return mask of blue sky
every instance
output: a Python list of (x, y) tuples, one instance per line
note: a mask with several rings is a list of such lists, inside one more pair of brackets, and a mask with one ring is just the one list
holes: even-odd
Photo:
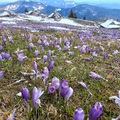
[(120, 3), (120, 1), (118, 0), (74, 0), (72, 1), (78, 2), (82, 2), (95, 3)]
[[(120, 1), (118, 0), (72, 0), (76, 2), (81, 2), (94, 3), (120, 3)], [(18, 0), (4, 0), (4, 2), (13, 2)], [(33, 1), (34, 1), (35, 0), (33, 0)]]

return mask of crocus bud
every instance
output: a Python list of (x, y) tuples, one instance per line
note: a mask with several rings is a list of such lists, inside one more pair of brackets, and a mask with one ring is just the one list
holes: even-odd
[(93, 78), (103, 78), (103, 77), (99, 75), (94, 72), (90, 72), (89, 76)]
[(40, 41), (39, 39), (37, 42), (38, 45), (41, 45), (42, 43), (41, 39)]
[(2, 77), (3, 73), (4, 72), (0, 71), (0, 79)]
[(2, 36), (2, 40), (5, 45), (7, 41), (3, 33)]
[(53, 94), (55, 91), (55, 86), (51, 86), (51, 84), (48, 88), (49, 93)]
[(97, 102), (90, 108), (89, 113), (89, 120), (97, 120), (97, 119), (102, 113), (103, 108), (100, 102)]
[(47, 60), (47, 55), (43, 55), (43, 62), (45, 63)]
[(108, 55), (107, 53), (104, 53), (102, 54), (103, 58), (104, 59), (109, 56)]
[(65, 79), (62, 79), (61, 83), (60, 84), (60, 94), (62, 97), (66, 97), (65, 96), (68, 90), (69, 86)]
[(0, 45), (0, 52), (2, 49), (2, 45)]
[(39, 50), (35, 50), (34, 55), (35, 53), (36, 58), (39, 54)]
[(79, 108), (75, 110), (74, 115), (74, 120), (84, 120), (84, 111), (80, 108)]
[(40, 107), (40, 99), (39, 99), (44, 92), (45, 91), (43, 91), (39, 88), (34, 87), (33, 91), (32, 92), (32, 102), (34, 107), (38, 106), (37, 105), (37, 103)]
[(65, 96), (65, 97), (67, 104), (70, 97), (71, 97), (73, 93), (73, 90), (70, 86)]
[(21, 52), (17, 54), (18, 59), (17, 57), (17, 59), (21, 62), (28, 56), (25, 56), (23, 52)]
[(57, 77), (54, 77), (52, 80), (52, 82), (48, 88), (49, 93), (54, 93), (56, 89), (58, 89), (60, 85), (59, 80)]
[(50, 71), (54, 64), (54, 61), (52, 60), (50, 60), (48, 66), (48, 70)]
[(67, 104), (69, 99), (73, 93), (73, 89), (70, 87), (69, 86), (65, 79), (62, 79), (62, 80), (60, 84), (60, 94), (64, 99), (65, 97)]
[(51, 50), (48, 50), (48, 57), (51, 57)]
[(36, 74), (38, 72), (37, 68), (37, 64), (35, 60), (33, 63), (33, 68)]
[(7, 59), (11, 58), (10, 57), (10, 53), (5, 53), (5, 54), (4, 58)]
[(0, 61), (2, 61), (2, 55), (0, 53)]
[(26, 102), (28, 100), (29, 94), (29, 90), (25, 87), (23, 88), (22, 89), (22, 97)]
[(119, 105), (120, 107), (120, 89), (118, 95), (119, 96), (112, 96), (108, 99), (115, 99), (115, 103)]
[(11, 116), (7, 116), (9, 117), (5, 120), (14, 120), (14, 116), (15, 116), (16, 109), (15, 108), (12, 114), (9, 115)]

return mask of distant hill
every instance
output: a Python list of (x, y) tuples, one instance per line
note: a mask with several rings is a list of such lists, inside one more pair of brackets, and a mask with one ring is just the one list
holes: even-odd
[[(78, 4), (71, 0), (34, 0), (34, 2), (40, 2), (46, 5), (49, 5), (54, 7), (60, 7), (60, 8), (71, 8), (77, 5)], [(21, 0), (18, 0), (18, 1), (21, 1)], [(23, 1), (23, 0), (22, 1)]]
[[(120, 13), (120, 9), (112, 9), (100, 7), (95, 6), (91, 5), (83, 4), (82, 5), (78, 5), (72, 8), (72, 10), (76, 13), (77, 17), (81, 19), (82, 19), (85, 15), (86, 19), (91, 20), (105, 20), (111, 18), (120, 20), (120, 14), (117, 13)], [(68, 12), (70, 9), (67, 9)]]

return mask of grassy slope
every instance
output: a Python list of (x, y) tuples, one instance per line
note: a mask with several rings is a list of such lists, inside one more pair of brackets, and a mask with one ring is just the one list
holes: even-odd
[[(42, 119), (49, 120), (73, 120), (73, 113), (76, 108), (81, 107), (85, 112), (85, 116), (87, 119), (89, 109), (94, 103), (98, 101), (102, 103), (103, 107), (103, 113), (99, 120), (108, 120), (119, 115), (119, 110), (118, 105), (116, 105), (113, 100), (109, 100), (109, 97), (113, 95), (117, 95), (120, 87), (120, 73), (118, 69), (112, 69), (111, 66), (115, 66), (118, 67), (118, 63), (113, 62), (113, 56), (109, 56), (104, 61), (101, 56), (102, 52), (99, 52), (98, 57), (92, 59), (92, 58), (91, 54), (84, 53), (82, 54), (76, 49), (73, 48), (76, 44), (77, 41), (80, 46), (81, 42), (74, 32), (64, 32), (48, 31), (48, 34), (44, 31), (37, 33), (33, 33), (33, 42), (37, 47), (40, 52), (39, 58), (46, 54), (49, 49), (54, 51), (54, 55), (56, 55), (54, 67), (52, 68), (47, 84), (50, 82), (52, 78), (56, 76), (60, 79), (65, 78), (69, 84), (74, 90), (74, 94), (71, 97), (67, 106), (59, 95), (59, 90), (54, 93), (56, 94), (50, 95), (45, 88), (45, 92), (41, 98), (41, 108), (39, 109), (40, 113), (40, 118), (38, 119), (44, 120)], [(5, 34), (7, 39), (7, 33), (4, 32), (7, 30), (12, 37), (13, 35), (14, 45), (9, 42), (3, 47), (3, 51), (11, 52), (11, 56), (10, 60), (5, 60), (0, 63), (0, 69), (4, 72), (3, 76), (0, 80), (0, 113), (1, 119), (7, 117), (12, 111), (15, 107), (17, 109), (15, 117), (16, 120), (27, 120), (28, 118), (25, 106), (21, 97), (16, 96), (17, 93), (21, 91), (22, 87), (25, 86), (32, 92), (33, 86), (40, 87), (44, 90), (44, 87), (42, 79), (38, 79), (34, 80), (30, 79), (30, 77), (25, 77), (19, 71), (24, 71), (28, 72), (32, 69), (32, 62), (37, 59), (34, 54), (35, 48), (29, 51), (27, 50), (28, 42), (28, 38), (26, 39), (21, 35), (24, 33), (29, 34), (29, 32), (22, 30), (14, 30), (8, 29), (4, 29), (0, 32)], [(46, 35), (48, 41), (52, 39), (48, 35), (53, 35), (57, 40), (62, 37), (62, 41), (65, 35), (68, 39), (72, 39), (72, 44), (71, 51), (74, 51), (74, 56), (69, 56), (68, 52), (64, 50), (59, 51), (52, 46), (45, 47), (43, 51), (37, 44), (38, 36), (39, 34), (43, 40), (43, 35)], [(20, 64), (14, 51), (18, 49), (26, 51), (23, 53), (29, 57)], [(105, 48), (105, 51), (111, 54), (117, 48), (118, 40), (111, 44), (110, 49), (109, 49), (105, 40), (101, 41)], [(91, 70), (99, 74), (108, 80), (107, 81), (100, 79), (94, 79), (88, 76)], [(98, 40), (90, 38), (91, 39), (86, 40), (86, 44), (88, 44), (92, 49), (94, 46), (99, 49), (99, 45), (95, 42)], [(81, 85), (76, 82), (81, 81), (85, 82), (88, 87), (93, 94), (93, 96), (89, 95), (89, 94)], [(48, 63), (44, 64), (42, 60), (37, 61), (39, 71), (42, 71), (43, 67), (48, 65)], [(21, 82), (17, 84), (9, 86), (11, 84), (24, 77), (26, 79), (26, 82)], [(85, 61), (81, 59), (84, 57), (90, 57), (91, 59), (90, 61)], [(68, 60), (72, 61), (72, 64), (66, 64), (64, 60)], [(31, 96), (28, 101), (31, 105)], [(62, 42), (61, 46), (63, 49), (63, 42)], [(2, 44), (2, 40), (0, 40), (0, 44)]]

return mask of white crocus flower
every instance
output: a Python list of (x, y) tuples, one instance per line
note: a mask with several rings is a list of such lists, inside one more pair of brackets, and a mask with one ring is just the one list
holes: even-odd
[(119, 96), (112, 96), (108, 99), (115, 99), (115, 103), (119, 105), (120, 107), (120, 89), (118, 95)]

